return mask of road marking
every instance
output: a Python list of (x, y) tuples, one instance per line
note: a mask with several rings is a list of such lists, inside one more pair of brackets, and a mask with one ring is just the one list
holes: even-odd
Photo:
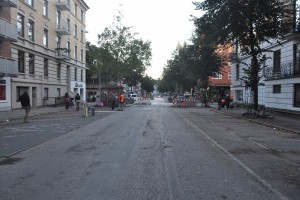
[(250, 139), (247, 140), (249, 141), (267, 150), (269, 150), (269, 148), (261, 144)]
[(175, 110), (182, 118), (199, 132), (203, 135), (210, 141), (214, 144), (222, 151), (228, 156), (232, 159), (250, 174), (262, 184), (277, 196), (279, 199), (284, 200), (288, 200), (288, 198), (286, 197), (277, 190), (276, 189), (272, 187), (273, 186), (257, 174), (251, 169), (247, 166), (241, 161), (237, 158), (231, 154), (231, 153), (209, 136), (202, 130), (195, 125), (180, 113), (176, 110)]

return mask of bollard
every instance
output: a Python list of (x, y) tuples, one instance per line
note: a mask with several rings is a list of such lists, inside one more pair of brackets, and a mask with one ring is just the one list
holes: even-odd
[(89, 113), (89, 111), (88, 107), (85, 107), (85, 117), (88, 117)]
[(91, 111), (91, 116), (95, 116), (95, 107), (90, 107)]

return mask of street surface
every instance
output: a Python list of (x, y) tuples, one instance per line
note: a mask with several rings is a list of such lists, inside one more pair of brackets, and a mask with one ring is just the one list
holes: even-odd
[(0, 164), (0, 199), (11, 200), (94, 200), (143, 199), (152, 200), (160, 199), (164, 200), (233, 199), (251, 200), (256, 199), (272, 200), (279, 199), (300, 199), (300, 135), (281, 131), (245, 120), (224, 115), (207, 108), (175, 108), (161, 99), (156, 99), (149, 105), (134, 105), (125, 108), (123, 112), (97, 112), (96, 116), (87, 118), (76, 112), (52, 114), (34, 118), (27, 124), (16, 122), (0, 126), (0, 148), (1, 156), (12, 156)]

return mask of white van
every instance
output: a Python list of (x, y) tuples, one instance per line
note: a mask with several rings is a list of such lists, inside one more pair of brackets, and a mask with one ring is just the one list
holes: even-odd
[(137, 94), (130, 94), (129, 98), (132, 99), (134, 100), (132, 101), (137, 101), (139, 97), (139, 95)]

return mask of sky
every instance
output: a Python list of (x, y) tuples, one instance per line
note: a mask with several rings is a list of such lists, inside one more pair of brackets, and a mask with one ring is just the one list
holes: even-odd
[(195, 26), (191, 20), (191, 15), (198, 16), (200, 15), (200, 11), (195, 11), (195, 6), (191, 3), (198, 0), (108, 0), (84, 0), (90, 9), (86, 12), (86, 31), (88, 32), (86, 35), (87, 40), (93, 44), (97, 45), (97, 35), (103, 32), (104, 28), (111, 26), (115, 15), (117, 15), (117, 11), (120, 10), (120, 4), (123, 4), (123, 25), (125, 26), (132, 27), (132, 32), (136, 32), (139, 33), (138, 38), (142, 38), (144, 41), (151, 40), (152, 56), (151, 66), (147, 68), (146, 74), (155, 79), (159, 78), (162, 74), (163, 68), (166, 64), (168, 60), (172, 58), (172, 53), (176, 48), (178, 42), (182, 44), (189, 41), (192, 35)]

